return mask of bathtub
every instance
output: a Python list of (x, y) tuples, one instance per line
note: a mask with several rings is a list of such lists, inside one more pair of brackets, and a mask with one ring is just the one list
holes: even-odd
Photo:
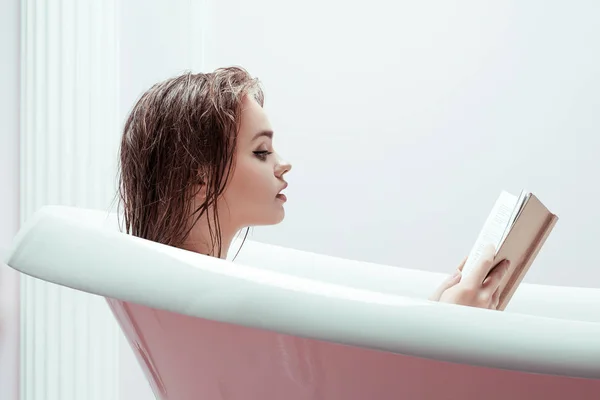
[(447, 275), (344, 259), (255, 242), (247, 240), (235, 262), (208, 257), (119, 233), (115, 215), (100, 211), (48, 205), (32, 216), (17, 234), (6, 264), (19, 271), (40, 279), (105, 297), (136, 355), (157, 399), (181, 400), (196, 399), (338, 399), (343, 400), (398, 399), (600, 399), (600, 289), (548, 286), (522, 283), (505, 312), (430, 302), (426, 299)]

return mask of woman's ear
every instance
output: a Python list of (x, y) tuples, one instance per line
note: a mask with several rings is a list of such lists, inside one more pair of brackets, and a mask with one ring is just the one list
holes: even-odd
[(205, 170), (199, 170), (198, 173), (196, 182), (197, 186), (197, 196), (202, 199), (206, 199), (207, 187), (207, 178), (206, 180), (207, 175)]
[(200, 199), (204, 199), (206, 196), (206, 182), (202, 173), (199, 170), (194, 178), (193, 176), (191, 183), (190, 181), (188, 191), (189, 189), (192, 195), (195, 200)]
[(203, 200), (207, 199), (206, 198), (207, 187), (206, 184), (202, 183), (198, 185), (197, 197)]

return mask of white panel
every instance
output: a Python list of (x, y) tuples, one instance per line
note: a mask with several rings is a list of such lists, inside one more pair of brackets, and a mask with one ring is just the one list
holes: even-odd
[[(115, 196), (116, 158), (119, 138), (118, 99), (118, 83), (117, 0), (75, 1), (23, 0), (22, 6), (21, 190), (21, 222), (25, 221), (37, 208), (45, 204), (60, 204), (109, 209)], [(103, 298), (93, 296), (33, 279), (25, 276), (21, 281), (21, 400), (103, 400), (118, 399), (119, 329)]]

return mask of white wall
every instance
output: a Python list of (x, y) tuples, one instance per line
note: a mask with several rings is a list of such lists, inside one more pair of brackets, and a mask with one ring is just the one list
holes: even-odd
[[(20, 61), (19, 52), (20, 28), (20, 2), (16, 0), (3, 0), (0, 5), (0, 52), (2, 60), (0, 64), (0, 121), (2, 121), (0, 131), (0, 260), (4, 260), (6, 250), (18, 228), (19, 216), (19, 104)], [(19, 376), (19, 278), (17, 273), (0, 261), (0, 400), (14, 400), (18, 399)]]
[(535, 192), (561, 219), (525, 281), (561, 285), (600, 286), (600, 257), (595, 247), (600, 234), (600, 185), (596, 184), (600, 166), (596, 156), (600, 145), (599, 94), (600, 90), (600, 3), (591, 0), (574, 2), (520, 2), (436, 1), (414, 2), (314, 0), (293, 3), (270, 0), (225, 0), (214, 3), (216, 15), (206, 68), (240, 63), (263, 80), (266, 88), (266, 106), (276, 130), (276, 146), (294, 164), (288, 189), (287, 218), (279, 227), (254, 229), (254, 239), (338, 256), (449, 273), (469, 251), (489, 210), (502, 188), (517, 193), (524, 187)]

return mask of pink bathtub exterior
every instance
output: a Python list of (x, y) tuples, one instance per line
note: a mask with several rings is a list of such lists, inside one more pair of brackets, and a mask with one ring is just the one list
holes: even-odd
[(172, 400), (281, 400), (346, 400), (391, 399), (427, 400), (440, 399), (487, 399), (491, 400), (518, 399), (571, 400), (600, 399), (600, 380), (573, 378), (518, 372), (450, 363), (303, 338), (196, 318), (121, 301), (109, 299), (109, 303), (138, 359), (157, 399)]

